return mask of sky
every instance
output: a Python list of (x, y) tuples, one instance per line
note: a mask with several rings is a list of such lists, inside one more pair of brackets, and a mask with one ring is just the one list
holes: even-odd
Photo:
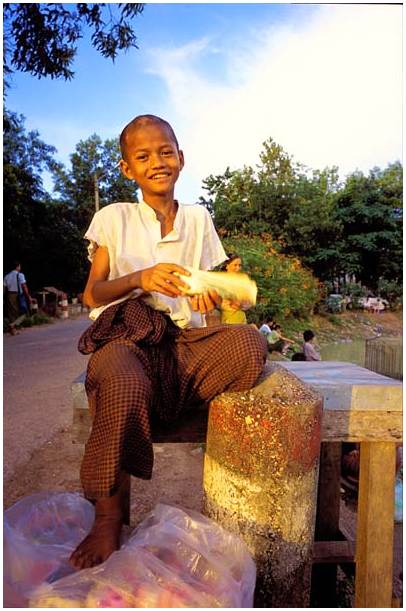
[(115, 63), (101, 57), (91, 46), (87, 38), (80, 42), (74, 66), (75, 76), (72, 81), (37, 79), (27, 74), (15, 73), (6, 101), (7, 108), (26, 116), (26, 128), (38, 130), (43, 141), (58, 148), (56, 157), (67, 166), (77, 143), (96, 133), (103, 139), (118, 137), (122, 129), (134, 116), (144, 113), (157, 114), (172, 123), (185, 157), (185, 165), (177, 186), (176, 196), (182, 203), (194, 203), (204, 192), (201, 181), (210, 174), (222, 174), (226, 168), (237, 169), (258, 164), (263, 142), (271, 137), (296, 161), (312, 169), (338, 166), (341, 178), (358, 169), (365, 173), (375, 166), (383, 167), (402, 158), (402, 7), (398, 5), (266, 4), (148, 4), (134, 22), (139, 47), (119, 56)]

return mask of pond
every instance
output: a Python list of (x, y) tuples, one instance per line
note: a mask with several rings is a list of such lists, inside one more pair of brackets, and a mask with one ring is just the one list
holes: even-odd
[(322, 360), (333, 361), (343, 361), (353, 363), (361, 366), (365, 366), (365, 339), (355, 339), (357, 340), (346, 342), (338, 342), (333, 344), (329, 344), (321, 348), (321, 354)]

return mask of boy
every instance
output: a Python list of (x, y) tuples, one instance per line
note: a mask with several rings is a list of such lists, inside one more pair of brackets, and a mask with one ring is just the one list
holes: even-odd
[(316, 349), (313, 342), (314, 342), (315, 335), (312, 330), (306, 330), (303, 334), (304, 341), (303, 348), (303, 352), (306, 358), (306, 361), (320, 361), (321, 359), (320, 353)]
[(90, 241), (89, 254), (92, 264), (83, 299), (92, 309), (90, 316), (95, 322), (80, 338), (79, 350), (84, 353), (94, 352), (88, 363), (86, 390), (94, 417), (81, 468), (81, 479), (86, 497), (95, 503), (95, 521), (89, 534), (72, 554), (71, 562), (76, 569), (91, 567), (107, 559), (111, 553), (119, 548), (123, 520), (122, 499), (126, 479), (131, 475), (147, 479), (151, 477), (153, 458), (150, 428), (151, 416), (173, 421), (186, 406), (209, 401), (220, 392), (227, 390), (244, 390), (253, 386), (261, 372), (266, 356), (265, 341), (255, 329), (244, 325), (205, 327), (204, 315), (222, 301), (214, 291), (188, 298), (182, 294), (187, 285), (175, 274), (188, 274), (183, 265), (208, 270), (221, 263), (226, 257), (207, 210), (200, 205), (182, 206), (174, 198), (174, 187), (185, 161), (171, 126), (153, 114), (134, 118), (124, 129), (120, 138), (122, 157), (120, 164), (123, 175), (139, 184), (144, 200), (138, 204), (120, 203), (107, 206), (96, 213), (85, 236)]

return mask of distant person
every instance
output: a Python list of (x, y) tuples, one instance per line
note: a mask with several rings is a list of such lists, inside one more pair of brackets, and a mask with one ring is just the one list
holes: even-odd
[(276, 340), (279, 344), (281, 346), (280, 351), (283, 355), (286, 355), (289, 348), (289, 345), (291, 345), (295, 343), (294, 341), (282, 335), (282, 329), (280, 325), (276, 323), (274, 323), (272, 329), (273, 334), (276, 338)]
[(304, 353), (302, 352), (296, 352), (298, 353), (294, 353), (291, 358), (291, 361), (306, 361), (306, 357)]
[[(246, 324), (247, 320), (245, 312), (250, 306), (244, 302), (234, 301), (227, 299), (223, 299), (220, 305), (221, 319), (221, 324)], [(235, 253), (228, 255), (227, 259), (222, 265), (221, 270), (232, 273), (237, 273), (241, 272), (242, 266), (242, 262), (241, 257)]]
[(16, 329), (23, 321), (29, 311), (29, 307), (33, 301), (29, 293), (25, 277), (21, 270), (21, 264), (17, 260), (13, 270), (4, 277), (3, 286), (5, 297), (5, 303), (6, 315), (9, 325), (8, 330), (11, 335), (16, 335), (17, 331)]
[(303, 352), (307, 361), (320, 361), (321, 359), (320, 353), (319, 353), (314, 344), (315, 335), (312, 330), (306, 330), (303, 334), (304, 341), (303, 348)]
[(259, 329), (259, 332), (264, 335), (267, 341), (268, 347), (268, 351), (273, 352), (279, 352), (285, 355), (288, 349), (289, 345), (294, 343), (294, 341), (287, 338), (282, 335), (281, 330), (281, 326), (270, 319), (266, 319), (263, 323)]
[(274, 323), (272, 319), (270, 319), (268, 318), (264, 320), (262, 324), (259, 328), (259, 332), (265, 336), (265, 337), (269, 334), (271, 333), (272, 327)]

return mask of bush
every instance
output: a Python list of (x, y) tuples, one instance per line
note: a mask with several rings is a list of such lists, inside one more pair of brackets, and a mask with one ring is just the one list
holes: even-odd
[(297, 258), (282, 255), (278, 250), (278, 244), (274, 242), (270, 236), (264, 234), (263, 238), (241, 236), (223, 239), (223, 244), (227, 252), (236, 252), (242, 257), (243, 268), (256, 282), (258, 286), (257, 306), (248, 311), (247, 316), (249, 322), (258, 323), (268, 316), (279, 322), (289, 317), (306, 318), (312, 313), (315, 305), (319, 298), (319, 288), (318, 281), (309, 270), (305, 269)]
[[(44, 312), (40, 311), (31, 316), (27, 316), (21, 323), (20, 327), (30, 327), (44, 324), (53, 323), (55, 319), (48, 317)], [(9, 328), (9, 321), (7, 318), (3, 318), (3, 333), (7, 332)]]
[(401, 307), (402, 303), (403, 289), (402, 284), (398, 283), (395, 281), (390, 281), (385, 279), (381, 279), (378, 284), (378, 292), (380, 296), (388, 301), (391, 309), (397, 309)]

